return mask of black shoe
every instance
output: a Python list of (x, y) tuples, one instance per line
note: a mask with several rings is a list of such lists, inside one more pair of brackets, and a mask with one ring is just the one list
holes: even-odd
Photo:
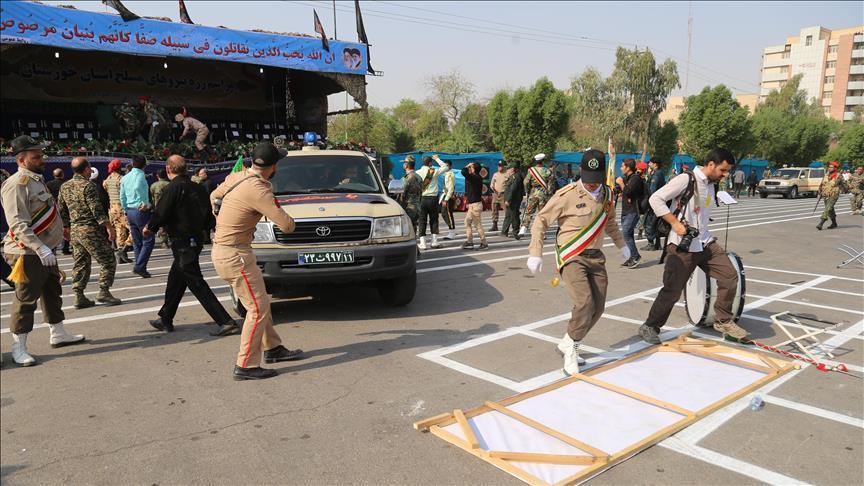
[(825, 222), (826, 222), (826, 219), (825, 219), (820, 220), (820, 221), (817, 226), (816, 225), (817, 230), (822, 230), (823, 227)]
[(72, 251), (68, 249), (63, 249), (62, 252), (63, 255), (72, 255)]
[(641, 260), (641, 256), (637, 256), (635, 257), (631, 257), (631, 262), (629, 266), (628, 264), (628, 268), (632, 269), (637, 268), (639, 263)]
[(290, 350), (281, 345), (264, 352), (264, 362), (270, 364), (285, 361), (289, 361), (299, 359), (303, 356), (303, 351), (299, 349), (294, 350)]
[(478, 248), (479, 250), (483, 250), (488, 249), (488, 244), (486, 243), (481, 243)]
[(502, 232), (500, 235), (504, 237), (509, 237), (509, 232)]
[(498, 226), (493, 224), (491, 228), (490, 227), (489, 232), (493, 232), (498, 231)]
[(133, 270), (133, 273), (140, 276), (141, 277), (146, 279), (147, 278), (151, 278), (152, 276), (149, 272), (145, 270), (139, 271)]
[(644, 324), (639, 328), (639, 334), (642, 339), (648, 343), (654, 345), (658, 345), (662, 343), (659, 337), (658, 329)]
[(469, 243), (465, 242), (461, 247), (461, 249), (473, 249), (474, 247), (473, 243)]
[(217, 329), (209, 333), (212, 336), (226, 336), (232, 334), (236, 331), (239, 331), (241, 328), (236, 321), (232, 320), (226, 323), (218, 325)]
[(276, 370), (259, 368), (261, 367), (243, 368), (235, 365), (233, 373), (233, 378), (235, 381), (250, 380), (257, 380), (264, 379), (276, 376), (278, 374)]
[(654, 244), (649, 243), (641, 248), (640, 249), (640, 250), (645, 251), (653, 251), (657, 249)]
[(634, 259), (632, 256), (631, 257), (624, 261), (621, 265), (621, 267), (630, 267), (633, 265)]
[(829, 225), (827, 229), (833, 229), (838, 227), (838, 225), (835, 218), (834, 220), (832, 217), (831, 222), (831, 224)]
[(149, 324), (154, 328), (161, 331), (169, 332), (173, 332), (174, 330), (173, 322), (165, 320), (160, 318), (155, 320), (148, 320)]
[(517, 233), (514, 233), (513, 238), (515, 240), (521, 240), (521, 236)]

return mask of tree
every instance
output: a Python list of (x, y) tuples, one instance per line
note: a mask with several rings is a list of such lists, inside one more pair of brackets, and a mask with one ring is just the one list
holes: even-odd
[(828, 152), (823, 159), (829, 161), (847, 162), (853, 166), (860, 166), (864, 165), (864, 124), (860, 123), (853, 123), (849, 128), (844, 131), (836, 147)]
[(753, 143), (750, 127), (749, 110), (741, 105), (734, 99), (730, 90), (721, 84), (713, 88), (705, 87), (700, 94), (686, 98), (685, 107), (679, 119), (678, 130), (684, 150), (698, 161), (704, 160), (710, 150), (719, 147), (728, 149), (739, 158), (750, 150)]
[(495, 94), (488, 107), (488, 120), (494, 144), (502, 151), (505, 158), (526, 162), (539, 152), (550, 154), (555, 152), (556, 141), (565, 131), (568, 119), (567, 102), (565, 96), (545, 77), (540, 79), (528, 90), (518, 90), (512, 94), (503, 91)]
[(673, 89), (680, 87), (676, 63), (672, 60), (668, 59), (658, 66), (650, 50), (641, 51), (637, 49), (631, 50), (619, 47), (616, 51), (616, 60), (611, 82), (623, 91), (628, 106), (627, 125), (635, 140), (642, 147), (643, 159), (650, 141), (652, 128), (658, 127), (657, 118), (666, 106), (666, 99)]
[[(330, 141), (340, 142), (368, 140), (368, 145), (375, 148), (380, 153), (387, 153), (395, 151), (395, 136), (399, 131), (398, 125), (393, 117), (385, 112), (374, 107), (369, 107), (368, 126), (363, 113), (358, 112), (340, 116), (331, 117), (328, 121), (328, 132)], [(347, 138), (346, 135), (346, 117), (347, 119)]]
[(451, 126), (455, 124), (466, 107), (473, 100), (475, 89), (473, 83), (465, 78), (456, 68), (448, 73), (430, 77), (426, 80), (425, 84), (430, 93), (428, 101), (431, 106), (441, 111)]
[(756, 154), (777, 164), (784, 163), (795, 165), (805, 165), (826, 153), (831, 136), (837, 127), (835, 122), (825, 117), (821, 107), (815, 102), (808, 104), (805, 90), (799, 89), (801, 74), (792, 78), (781, 90), (770, 93), (763, 104), (758, 107), (752, 119), (753, 134), (756, 140)]
[(442, 111), (432, 107), (424, 107), (424, 111), (416, 123), (414, 133), (415, 145), (417, 149), (424, 150), (435, 150), (439, 148), (447, 138), (449, 134), (448, 122)]
[(397, 122), (410, 133), (413, 134), (417, 123), (424, 111), (424, 107), (419, 103), (411, 99), (406, 99), (401, 100), (392, 110), (392, 113)]
[(629, 138), (625, 132), (627, 111), (626, 100), (623, 90), (611, 79), (604, 79), (596, 68), (590, 67), (585, 69), (580, 76), (572, 80), (570, 92), (571, 114), (569, 125), (570, 138), (584, 148), (589, 146), (599, 148), (605, 152), (610, 137), (618, 148), (623, 148), (625, 140)]
[(672, 120), (668, 120), (656, 131), (656, 135), (653, 141), (653, 156), (663, 164), (669, 164), (678, 152), (678, 129), (676, 124)]

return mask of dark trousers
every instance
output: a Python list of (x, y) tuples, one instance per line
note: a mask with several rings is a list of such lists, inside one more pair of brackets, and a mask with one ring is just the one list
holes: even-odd
[(660, 242), (660, 237), (656, 230), (656, 226), (657, 218), (652, 208), (649, 207), (646, 213), (644, 222), (645, 234), (647, 240), (650, 244), (654, 245), (659, 248)]
[(427, 218), (429, 223), (432, 234), (439, 234), (439, 213), (438, 196), (422, 196), (419, 215), (419, 236), (426, 236)]
[(639, 219), (639, 215), (638, 212), (622, 213), (621, 220), (621, 229), (624, 241), (630, 250), (631, 257), (637, 258), (641, 257), (635, 244), (634, 231)]
[(717, 282), (717, 297), (714, 308), (715, 314), (715, 322), (724, 322), (732, 320), (732, 306), (736, 293), (738, 275), (722, 246), (717, 243), (711, 243), (700, 252), (677, 252), (677, 246), (671, 243), (665, 247), (666, 257), (663, 278), (663, 287), (658, 294), (649, 312), (645, 325), (659, 329), (666, 323), (673, 308), (685, 287), (690, 276), (697, 267), (703, 270), (711, 278), (715, 278)]
[[(62, 309), (62, 290), (59, 271), (57, 267), (44, 267), (37, 255), (23, 255), (23, 270), (27, 277), (27, 282), (16, 283), (10, 310), (9, 327), (12, 334), (25, 334), (32, 331), (34, 323), (34, 313), (36, 309), (37, 300), (41, 302), (44, 321), (50, 324), (55, 324), (63, 322), (65, 315)], [(6, 254), (4, 260), (13, 268), (19, 256), (14, 254)]]
[(217, 324), (224, 324), (233, 320), (218, 300), (203, 277), (199, 263), (199, 257), (202, 250), (200, 241), (196, 247), (189, 247), (187, 241), (180, 244), (172, 244), (172, 252), (174, 259), (167, 280), (165, 300), (163, 305), (158, 314), (163, 321), (173, 321), (180, 303), (188, 287), (204, 309)]
[(508, 234), (511, 227), (515, 235), (519, 232), (520, 217), (519, 204), (511, 204), (506, 207), (503, 225), (500, 229), (501, 234)]
[(442, 201), (441, 206), (441, 214), (445, 222), (450, 230), (455, 230), (455, 223), (453, 215), (454, 209), (456, 202), (455, 198), (452, 198), (448, 201)]
[(133, 209), (128, 209), (127, 215), (133, 240), (134, 262), (134, 271), (141, 272), (146, 271), (147, 265), (155, 244), (155, 235), (151, 234), (148, 238), (143, 236), (142, 230), (147, 224), (151, 217), (151, 212), (144, 212)]

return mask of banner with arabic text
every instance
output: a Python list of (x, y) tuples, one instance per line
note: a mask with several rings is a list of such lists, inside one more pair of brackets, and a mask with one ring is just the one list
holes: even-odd
[(0, 43), (16, 43), (42, 45), (63, 48), (141, 55), (229, 61), (309, 71), (365, 74), (367, 67), (366, 50), (363, 44), (331, 40), (329, 53), (324, 50), (320, 39), (240, 31), (196, 25), (145, 19), (124, 22), (120, 16), (50, 6), (24, 1), (3, 1), (0, 5)]

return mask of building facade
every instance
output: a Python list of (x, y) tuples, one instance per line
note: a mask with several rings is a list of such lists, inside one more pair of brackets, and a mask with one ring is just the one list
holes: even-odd
[[(686, 96), (668, 96), (666, 107), (659, 115), (659, 121), (661, 125), (668, 120), (678, 123), (680, 116), (684, 109)], [(752, 94), (741, 94), (735, 95), (735, 99), (740, 105), (748, 108), (751, 115), (755, 112), (756, 107), (760, 97), (757, 92)]]
[(864, 107), (864, 24), (851, 28), (831, 30), (819, 26), (803, 28), (797, 36), (789, 37), (785, 44), (764, 48), (762, 57), (760, 101), (764, 101), (770, 92), (782, 88), (793, 76), (802, 75), (800, 87), (806, 91), (809, 99), (818, 99), (826, 115), (834, 119), (846, 121), (854, 119), (856, 107)]

